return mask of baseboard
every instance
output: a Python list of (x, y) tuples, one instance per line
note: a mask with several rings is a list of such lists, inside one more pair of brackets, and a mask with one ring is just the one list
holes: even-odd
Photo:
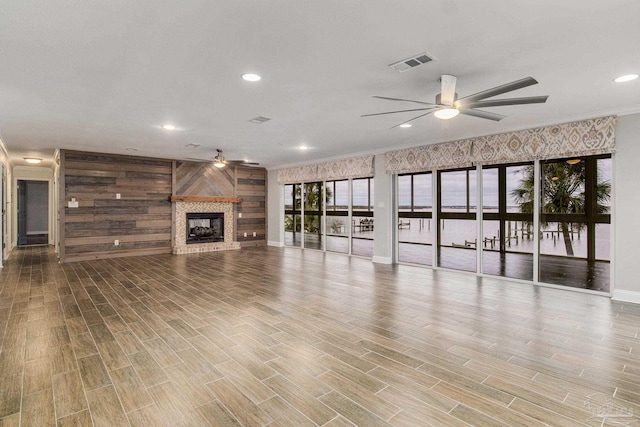
[(392, 258), (390, 257), (373, 256), (372, 261), (372, 262), (376, 263), (385, 264), (392, 264)]
[(614, 290), (612, 297), (612, 300), (633, 303), (640, 304), (640, 292), (623, 290)]
[(267, 245), (269, 246), (280, 247), (284, 247), (284, 243), (283, 242), (273, 241), (268, 241)]

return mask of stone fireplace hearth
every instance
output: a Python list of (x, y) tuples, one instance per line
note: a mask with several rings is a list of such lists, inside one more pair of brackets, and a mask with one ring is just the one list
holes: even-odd
[[(171, 199), (174, 203), (174, 233), (172, 244), (172, 252), (175, 254), (184, 254), (215, 251), (240, 249), (241, 246), (239, 242), (234, 241), (234, 216), (233, 201), (191, 201), (179, 200), (175, 197)], [(194, 243), (187, 244), (187, 213), (224, 213), (224, 241), (216, 242)], [(188, 199), (186, 196), (180, 199)], [(199, 200), (204, 198), (193, 198)]]

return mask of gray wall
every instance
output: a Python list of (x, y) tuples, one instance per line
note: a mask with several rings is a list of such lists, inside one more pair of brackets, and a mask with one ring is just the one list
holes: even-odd
[(272, 170), (269, 171), (267, 180), (268, 184), (267, 210), (268, 226), (267, 228), (268, 232), (267, 239), (268, 245), (277, 246), (284, 246), (284, 190), (283, 186), (278, 184), (277, 179), (277, 171)]
[(613, 298), (640, 303), (640, 280), (638, 279), (640, 254), (640, 223), (638, 219), (640, 211), (640, 114), (618, 117), (616, 132), (616, 154), (614, 155), (613, 212), (614, 241), (613, 260), (614, 275), (613, 279), (614, 289)]

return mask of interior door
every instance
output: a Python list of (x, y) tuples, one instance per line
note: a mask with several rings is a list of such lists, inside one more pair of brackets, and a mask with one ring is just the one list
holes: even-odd
[(26, 181), (22, 180), (18, 180), (17, 185), (17, 225), (18, 239), (17, 243), (19, 246), (27, 244), (27, 185)]

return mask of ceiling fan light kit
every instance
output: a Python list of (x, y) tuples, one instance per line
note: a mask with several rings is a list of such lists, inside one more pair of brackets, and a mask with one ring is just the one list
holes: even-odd
[(217, 148), (217, 155), (213, 159), (213, 165), (218, 168), (222, 168), (228, 165), (249, 166), (257, 166), (260, 164), (256, 162), (251, 162), (247, 160), (226, 160), (223, 154), (223, 150)]
[(447, 120), (456, 117), (460, 112), (458, 109), (454, 108), (444, 108), (437, 110), (434, 112), (434, 116), (438, 118), (443, 120)]
[(435, 104), (409, 99), (374, 96), (374, 98), (392, 101), (408, 102), (421, 105), (424, 107), (361, 115), (363, 117), (412, 112), (422, 112), (421, 114), (391, 128), (394, 128), (425, 116), (433, 112), (437, 118), (446, 120), (462, 114), (495, 121), (499, 121), (507, 116), (483, 110), (477, 108), (485, 108), (503, 106), (545, 103), (549, 96), (537, 96), (502, 99), (487, 99), (509, 92), (524, 88), (538, 83), (534, 78), (528, 77), (486, 90), (459, 99), (455, 91), (457, 80), (455, 76), (445, 74), (440, 77), (441, 91), (436, 97)]

